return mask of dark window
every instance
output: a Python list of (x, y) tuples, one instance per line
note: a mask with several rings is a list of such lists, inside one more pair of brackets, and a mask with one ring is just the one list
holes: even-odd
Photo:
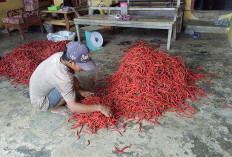
[(231, 10), (232, 8), (232, 0), (195, 0), (195, 4), (194, 8), (198, 10)]

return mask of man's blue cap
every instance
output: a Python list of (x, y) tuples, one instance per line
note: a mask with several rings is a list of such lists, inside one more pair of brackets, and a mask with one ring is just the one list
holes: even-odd
[(84, 70), (93, 70), (96, 66), (96, 64), (92, 61), (90, 57), (88, 48), (83, 44), (82, 44), (79, 42), (72, 42), (74, 41), (70, 42), (66, 45), (67, 49), (67, 57), (71, 60), (73, 61)]

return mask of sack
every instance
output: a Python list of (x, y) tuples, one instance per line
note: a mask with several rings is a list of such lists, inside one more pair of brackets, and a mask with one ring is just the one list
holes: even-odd
[(54, 42), (66, 40), (70, 40), (74, 41), (76, 33), (74, 32), (64, 31), (60, 31), (56, 33), (50, 33), (47, 35), (47, 39), (52, 41)]

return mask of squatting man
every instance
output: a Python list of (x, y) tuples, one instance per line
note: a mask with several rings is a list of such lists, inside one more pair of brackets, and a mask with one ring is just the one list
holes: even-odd
[(77, 112), (80, 113), (87, 113), (99, 111), (106, 116), (109, 117), (112, 115), (110, 107), (104, 104), (100, 104), (90, 105), (84, 104), (77, 102), (76, 97), (76, 92), (78, 92), (84, 97), (89, 97), (95, 93), (83, 90), (80, 86), (78, 79), (74, 76), (75, 72), (80, 72), (84, 70), (88, 71), (93, 69), (97, 66), (91, 58), (90, 58), (88, 49), (85, 45), (78, 42), (70, 42), (66, 45), (66, 49), (62, 52), (58, 52), (45, 60), (40, 64), (33, 73), (30, 79), (29, 86), (30, 99), (32, 104), (37, 108), (41, 110), (46, 110), (50, 109), (52, 113), (61, 113), (65, 115)]

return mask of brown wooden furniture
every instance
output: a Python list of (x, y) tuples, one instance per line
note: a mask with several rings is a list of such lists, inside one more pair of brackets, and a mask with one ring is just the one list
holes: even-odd
[(48, 22), (53, 25), (57, 25), (66, 26), (66, 28), (69, 32), (70, 28), (71, 27), (69, 26), (74, 25), (74, 21), (69, 19), (69, 14), (74, 14), (74, 11), (54, 11), (42, 10), (41, 13), (45, 13), (50, 14), (52, 13), (63, 14), (64, 18), (64, 20), (63, 20), (52, 19), (51, 15), (49, 20), (48, 21)]
[(12, 27), (19, 30), (23, 40), (25, 39), (25, 37), (23, 29), (30, 27), (28, 26), (36, 25), (40, 25), (41, 32), (45, 32), (44, 31), (42, 23), (40, 16), (39, 5), (39, 0), (22, 0), (23, 8), (19, 9), (11, 10), (7, 12), (7, 17), (2, 19), (4, 25), (7, 32), (10, 37), (11, 35), (9, 29), (11, 27)]

